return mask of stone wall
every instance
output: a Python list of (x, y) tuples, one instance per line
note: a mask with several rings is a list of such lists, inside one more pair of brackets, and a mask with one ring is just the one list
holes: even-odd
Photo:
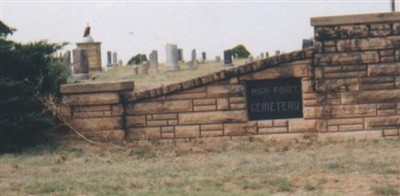
[[(78, 87), (63, 91), (65, 103), (71, 106), (71, 115), (78, 126), (89, 128), (93, 131), (119, 130), (120, 137), (130, 141), (137, 140), (179, 139), (205, 137), (231, 137), (247, 135), (268, 135), (272, 137), (287, 136), (317, 136), (322, 139), (333, 137), (353, 137), (362, 138), (399, 137), (400, 113), (400, 12), (380, 14), (312, 18), (311, 23), (315, 28), (315, 44), (314, 48), (274, 56), (247, 64), (220, 71), (179, 83), (143, 91), (133, 91), (133, 86), (115, 83), (119, 88), (106, 87), (107, 90), (94, 91), (89, 88)], [(246, 93), (246, 82), (258, 80), (271, 80), (281, 78), (297, 78), (301, 80), (302, 98), (302, 117), (270, 120), (249, 120)]]
[(125, 125), (126, 114), (125, 110), (126, 106), (126, 101), (132, 94), (134, 87), (133, 81), (126, 81), (122, 82), (99, 83), (83, 84), (70, 84), (61, 86), (61, 92), (63, 95), (63, 115), (68, 122), (70, 123), (86, 136), (96, 140), (105, 141), (119, 141), (124, 139), (126, 130)]

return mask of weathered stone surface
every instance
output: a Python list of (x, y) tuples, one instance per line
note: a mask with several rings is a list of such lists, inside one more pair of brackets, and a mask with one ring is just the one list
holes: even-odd
[(220, 98), (218, 99), (217, 100), (217, 110), (228, 110), (229, 108), (229, 103), (228, 98)]
[(201, 137), (214, 137), (223, 136), (223, 131), (221, 130), (213, 130), (211, 131), (201, 131)]
[(385, 76), (383, 77), (373, 77), (361, 78), (360, 81), (361, 82), (360, 87), (361, 90), (372, 90), (389, 89), (393, 89), (395, 86), (395, 78), (392, 76)]
[(161, 127), (161, 131), (162, 133), (169, 132), (174, 132), (175, 131), (175, 127), (171, 126), (167, 127)]
[(198, 93), (183, 93), (173, 94), (166, 96), (166, 99), (171, 100), (178, 100), (193, 99), (206, 98), (207, 96), (205, 92), (200, 92)]
[(258, 125), (259, 128), (270, 127), (274, 126), (273, 125), (273, 121), (271, 120), (264, 120), (262, 121), (257, 121)]
[(206, 125), (200, 125), (200, 127), (202, 131), (217, 130), (223, 130), (223, 124), (208, 124)]
[[(73, 115), (74, 118), (97, 118), (102, 117), (113, 116), (112, 114), (111, 116), (111, 111), (92, 111), (88, 112), (74, 112)], [(118, 115), (113, 115), (116, 116), (120, 116)]]
[(92, 94), (76, 94), (64, 95), (63, 98), (63, 103), (69, 105), (93, 105), (110, 104), (114, 104), (119, 103), (120, 99), (118, 93), (96, 93)]
[(375, 36), (377, 37), (380, 36), (378, 37), (383, 36), (387, 36), (391, 34), (393, 32), (390, 30), (371, 30), (370, 32), (370, 36)]
[(179, 123), (183, 125), (192, 124), (204, 124), (221, 123), (242, 122), (246, 121), (247, 119), (246, 111), (216, 111), (212, 112), (206, 112), (184, 113), (180, 113), (179, 116)]
[(255, 122), (248, 122), (246, 123), (232, 123), (224, 124), (224, 134), (227, 136), (234, 136), (252, 134), (256, 134), (257, 132), (257, 123)]
[(328, 126), (328, 130), (326, 131), (330, 132), (334, 132), (339, 131), (339, 126), (335, 126), (337, 125), (333, 126)]
[(395, 75), (399, 75), (400, 73), (400, 63), (389, 63), (387, 64), (376, 64), (368, 65), (368, 76), (382, 76)]
[(244, 91), (244, 86), (242, 85), (236, 85), (230, 84), (232, 85), (222, 85), (208, 86), (207, 89), (207, 94), (209, 98), (214, 97), (223, 97), (240, 96), (244, 96), (245, 92)]
[(399, 129), (386, 129), (383, 131), (383, 135), (386, 136), (399, 136)]
[(368, 37), (369, 33), (369, 29), (367, 25), (361, 24), (363, 25), (355, 25), (354, 24), (350, 25), (340, 26), (339, 33), (340, 31), (340, 38), (353, 38)]
[(399, 47), (400, 36), (391, 36), (389, 37), (378, 37), (374, 38), (356, 39), (342, 40), (338, 40), (338, 52), (353, 51), (365, 50), (382, 49), (396, 48)]
[(247, 107), (245, 103), (239, 103), (235, 104), (230, 104), (230, 109), (232, 110), (236, 110), (245, 109)]
[(386, 128), (398, 128), (400, 125), (400, 116), (386, 116), (384, 117), (377, 117), (365, 118), (365, 128), (367, 129)]
[(332, 78), (338, 78), (336, 79), (343, 78), (356, 78), (363, 77), (367, 76), (367, 71), (352, 71), (350, 72), (344, 72), (330, 73), (326, 73), (324, 74), (325, 78), (331, 79)]
[(378, 110), (377, 113), (378, 116), (390, 116), (398, 114), (396, 113), (398, 112), (394, 109), (390, 110)]
[(289, 120), (289, 126), (288, 124), (289, 132), (316, 132), (320, 130), (323, 126), (327, 126), (322, 122), (324, 121), (316, 120), (309, 120), (299, 119), (295, 119), (293, 120)]
[(242, 76), (241, 75), (240, 80), (248, 80), (252, 79), (257, 80), (269, 79), (273, 79), (285, 77), (307, 77), (308, 71), (308, 63), (299, 64), (293, 63), (289, 63), (291, 64), (283, 64), (277, 67), (272, 68), (257, 72), (248, 75)]
[(245, 97), (232, 97), (228, 99), (230, 100), (229, 101), (231, 104), (236, 103), (245, 103), (246, 99), (245, 101)]
[(341, 65), (352, 64), (373, 63), (378, 63), (379, 61), (379, 56), (377, 51), (368, 51), (364, 52), (353, 52), (337, 53), (317, 54), (315, 55), (315, 59), (318, 65), (322, 66), (325, 65)]
[(396, 76), (395, 79), (395, 84), (396, 88), (400, 88), (400, 76)]
[(350, 25), (354, 24), (371, 23), (384, 23), (388, 22), (399, 21), (400, 19), (400, 15), (396, 12), (390, 12), (386, 13), (379, 13), (367, 14), (347, 15), (337, 16), (317, 17), (311, 18), (311, 25), (316, 27), (320, 26), (339, 25)]
[(378, 110), (391, 109), (396, 109), (396, 103), (379, 103), (377, 104), (377, 108)]
[(206, 111), (212, 111), (216, 110), (216, 105), (204, 105), (200, 106), (194, 106), (193, 109), (195, 112)]
[(174, 101), (170, 100), (172, 101), (167, 101), (141, 102), (130, 104), (128, 108), (127, 109), (127, 113), (132, 115), (139, 114), (149, 114), (153, 113), (155, 114), (160, 113), (181, 112), (185, 112), (192, 111), (192, 101), (190, 100), (184, 100)]
[(307, 119), (319, 118), (324, 117), (322, 118), (337, 117), (341, 118), (348, 117), (355, 117), (372, 116), (376, 114), (376, 111), (375, 104), (364, 104), (360, 105), (348, 105), (326, 106), (311, 106), (303, 108), (304, 118)]
[(352, 131), (363, 130), (363, 125), (361, 124), (362, 125), (356, 124), (358, 125), (339, 125), (339, 131)]
[(110, 105), (96, 105), (94, 106), (84, 106), (74, 107), (74, 112), (86, 112), (103, 111), (109, 111), (111, 109)]
[(216, 104), (216, 100), (214, 99), (195, 99), (194, 101), (193, 99), (193, 103), (195, 106), (210, 105), (214, 105)]
[(316, 83), (316, 91), (321, 92), (327, 92), (327, 93), (334, 90), (335, 91), (354, 91), (359, 90), (359, 80), (357, 79), (327, 79), (325, 80), (317, 80)]
[(161, 138), (164, 139), (174, 139), (175, 138), (175, 134), (173, 133), (168, 132), (166, 133), (161, 133)]
[(128, 116), (126, 119), (126, 126), (129, 127), (142, 127), (146, 126), (146, 117), (145, 115), (141, 115), (139, 116)]
[(166, 120), (148, 120), (147, 122), (147, 126), (151, 127), (152, 126), (164, 126), (168, 125), (168, 121)]
[(152, 119), (157, 120), (170, 120), (177, 119), (178, 115), (176, 114), (153, 114), (152, 117)]
[(192, 138), (199, 137), (200, 135), (200, 130), (199, 125), (193, 125), (189, 126), (176, 126), (175, 129), (175, 137), (178, 138)]
[(274, 119), (273, 124), (275, 127), (278, 126), (288, 126), (288, 120), (275, 120)]
[(328, 119), (328, 125), (347, 125), (358, 124), (362, 124), (364, 123), (363, 118), (343, 118), (339, 119)]
[(373, 140), (382, 138), (382, 131), (380, 130), (371, 130), (369, 131), (362, 131), (342, 132), (333, 132), (319, 133), (318, 137), (318, 141), (336, 141), (355, 140)]
[(125, 137), (125, 131), (121, 129), (116, 129), (114, 130), (102, 130), (103, 141), (113, 142), (117, 142), (122, 141)]
[(340, 34), (339, 35), (338, 27), (316, 27), (315, 30), (315, 38), (317, 41), (321, 41), (334, 39), (338, 38)]
[(113, 82), (95, 83), (75, 84), (69, 84), (61, 85), (60, 90), (62, 94), (73, 94), (80, 93), (101, 92), (107, 92), (128, 91), (133, 91), (134, 89), (134, 81), (124, 81), (120, 82)]
[(393, 24), (393, 34), (400, 34), (400, 22), (396, 22), (394, 23)]
[(121, 117), (106, 117), (102, 118), (98, 118), (80, 119), (74, 119), (72, 123), (74, 126), (84, 129), (82, 130), (96, 131), (105, 130), (120, 129), (122, 124), (122, 120)]
[(148, 127), (144, 128), (140, 128), (128, 129), (127, 134), (127, 140), (130, 141), (139, 140), (143, 140), (160, 139), (161, 137), (161, 132), (159, 127)]
[(391, 89), (389, 90), (381, 90), (367, 91), (347, 92), (343, 92), (341, 96), (343, 105), (344, 104), (363, 103), (369, 103), (390, 102), (396, 102), (400, 101), (400, 89)]
[(178, 123), (178, 121), (176, 120), (168, 120), (168, 125), (177, 125)]
[(264, 134), (279, 133), (286, 133), (288, 132), (288, 128), (286, 127), (272, 127), (268, 128), (259, 128), (258, 131), (259, 134)]

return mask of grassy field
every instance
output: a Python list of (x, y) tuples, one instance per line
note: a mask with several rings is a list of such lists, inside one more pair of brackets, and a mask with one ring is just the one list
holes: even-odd
[[(102, 82), (106, 81), (129, 80), (135, 80), (135, 90), (140, 90), (153, 88), (174, 83), (183, 81), (197, 77), (212, 73), (219, 70), (232, 68), (233, 67), (223, 65), (223, 62), (219, 63), (212, 61), (208, 61), (204, 63), (200, 63), (197, 69), (192, 69), (185, 63), (180, 63), (180, 71), (166, 71), (166, 68), (164, 64), (160, 64), (158, 73), (154, 70), (150, 69), (148, 75), (142, 75), (141, 69), (139, 69), (139, 75), (135, 75), (132, 66), (117, 67), (105, 71), (99, 74), (99, 77), (94, 80), (88, 80), (82, 82)], [(245, 63), (246, 59), (238, 59), (233, 62), (234, 66), (241, 65)]]
[(309, 141), (275, 142), (263, 140), (259, 138), (243, 138), (232, 140), (217, 140), (212, 139), (175, 142), (169, 141), (161, 143), (155, 142), (145, 142), (128, 146), (97, 147), (82, 143), (72, 142), (39, 147), (17, 154), (8, 154), (0, 155), (0, 185), (1, 195), (161, 195), (400, 195), (400, 140), (350, 141), (320, 143)]

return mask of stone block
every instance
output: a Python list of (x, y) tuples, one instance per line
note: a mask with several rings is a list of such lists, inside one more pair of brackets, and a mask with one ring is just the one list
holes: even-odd
[(316, 83), (316, 91), (321, 92), (329, 92), (334, 90), (335, 91), (355, 91), (359, 90), (359, 80), (355, 78), (356, 79), (335, 79), (317, 80)]
[(391, 49), (392, 50), (381, 50), (379, 51), (379, 55), (382, 57), (393, 57), (395, 53), (395, 51)]
[(377, 109), (380, 110), (390, 109), (394, 109), (395, 111), (396, 107), (396, 103), (378, 103), (377, 105)]
[(376, 64), (368, 65), (368, 76), (382, 76), (399, 75), (400, 73), (400, 63), (398, 62), (396, 63), (378, 64)]
[(173, 132), (175, 131), (175, 128), (172, 126), (168, 126), (170, 127), (161, 127), (161, 131), (162, 133)]
[(395, 84), (396, 88), (400, 88), (400, 76), (396, 76), (395, 79)]
[(110, 105), (95, 105), (93, 106), (82, 106), (74, 107), (74, 112), (88, 112), (105, 111), (110, 111), (111, 107)]
[(328, 132), (334, 132), (339, 131), (339, 126), (328, 126)]
[(74, 119), (72, 123), (73, 127), (79, 127), (79, 129), (93, 131), (107, 130), (120, 129), (122, 126), (122, 121), (121, 117), (106, 117), (102, 118), (98, 118), (78, 119)]
[(177, 119), (178, 115), (176, 113), (172, 113), (170, 114), (154, 114), (152, 115), (152, 119), (157, 120), (172, 120)]
[(396, 113), (398, 112), (394, 109), (390, 110), (378, 110), (377, 113), (378, 116), (390, 116), (398, 114)]
[(362, 124), (360, 125), (361, 124), (357, 124), (355, 125), (339, 125), (339, 131), (353, 131), (362, 130), (364, 129)]
[(316, 27), (315, 30), (315, 39), (318, 41), (322, 41), (335, 39), (339, 38), (339, 34), (338, 27), (332, 26), (334, 27)]
[(246, 101), (245, 97), (231, 97), (230, 99), (229, 97), (229, 101), (231, 104), (238, 103), (245, 103)]
[(74, 94), (81, 93), (110, 92), (129, 91), (133, 91), (134, 89), (134, 81), (125, 81), (121, 82), (109, 82), (95, 83), (75, 84), (69, 84), (61, 85), (60, 88), (60, 92), (63, 94)]
[(230, 109), (232, 110), (236, 110), (245, 109), (247, 107), (245, 103), (238, 103), (234, 104), (230, 104)]
[(217, 110), (228, 110), (229, 108), (229, 102), (228, 98), (220, 98), (218, 99), (217, 100)]
[(286, 127), (272, 127), (268, 128), (259, 128), (258, 131), (259, 134), (265, 134), (280, 133), (286, 133), (288, 132), (288, 128)]
[(168, 95), (167, 94), (166, 99), (171, 100), (176, 100), (193, 99), (206, 98), (207, 96), (205, 92), (201, 92), (197, 93), (174, 93), (170, 95)]
[(191, 125), (189, 126), (176, 126), (175, 129), (175, 137), (178, 138), (195, 138), (200, 136), (200, 130), (199, 125)]
[(193, 109), (195, 112), (208, 111), (212, 111), (216, 110), (216, 105), (204, 105), (200, 106), (194, 106)]
[(342, 66), (342, 70), (343, 72), (347, 71), (345, 72), (350, 71), (365, 71), (367, 70), (367, 66), (365, 65), (344, 65), (346, 66)]
[(375, 117), (365, 118), (365, 128), (368, 129), (387, 128), (398, 128), (400, 125), (400, 116), (386, 116), (384, 117)]
[(328, 119), (328, 121), (327, 121), (329, 126), (332, 125), (349, 125), (358, 124), (362, 124), (364, 123), (363, 118), (342, 118), (340, 119)]
[(271, 120), (265, 120), (261, 121), (257, 121), (258, 125), (259, 128), (272, 127), (273, 125), (273, 121)]
[(386, 129), (383, 131), (383, 135), (386, 136), (400, 136), (399, 131), (399, 129)]
[(391, 29), (391, 25), (388, 23), (384, 24), (386, 23), (381, 23), (377, 24), (370, 24), (370, 29), (373, 30), (384, 30)]
[(275, 120), (274, 119), (273, 124), (275, 127), (278, 126), (288, 126), (288, 120)]
[(138, 116), (128, 116), (126, 119), (126, 126), (129, 127), (145, 127), (146, 125), (146, 115), (142, 115)]
[(315, 55), (315, 59), (317, 63), (317, 65), (321, 66), (330, 65), (340, 65), (353, 64), (374, 63), (379, 63), (379, 56), (377, 51), (368, 51), (364, 52), (351, 52), (337, 53), (317, 54)]
[(314, 83), (313, 85), (314, 81), (313, 80), (303, 79), (302, 82), (302, 89), (303, 93), (313, 93), (314, 91)]
[(176, 120), (168, 120), (168, 125), (177, 125), (178, 123), (178, 121)]
[(201, 131), (217, 130), (223, 130), (223, 124), (202, 124), (204, 125), (200, 125)]
[(144, 128), (140, 128), (128, 129), (127, 134), (127, 140), (130, 141), (139, 140), (143, 140), (160, 139), (161, 137), (161, 132), (159, 127), (148, 127)]
[(170, 132), (166, 133), (161, 133), (161, 138), (164, 139), (174, 139), (175, 138), (175, 134), (173, 133), (168, 133)]
[(400, 34), (400, 22), (396, 22), (394, 23), (393, 24), (393, 34)]
[(334, 78), (353, 78), (366, 77), (367, 75), (367, 71), (354, 71), (350, 72), (344, 72), (330, 73), (326, 73), (324, 74), (325, 78), (331, 79)]
[(253, 134), (257, 134), (257, 122), (252, 121), (254, 122), (240, 123), (230, 123), (224, 124), (224, 135), (227, 136), (233, 136)]
[(147, 126), (151, 127), (152, 126), (164, 126), (168, 125), (168, 121), (166, 120), (150, 120), (152, 121), (147, 121)]
[(194, 107), (195, 106), (210, 105), (214, 105), (216, 104), (216, 100), (214, 99), (197, 99), (193, 100)]
[(332, 132), (320, 133), (318, 136), (318, 141), (330, 141), (334, 140), (335, 141), (354, 140), (373, 140), (382, 138), (382, 131), (380, 130), (370, 130), (368, 131), (360, 131), (340, 132)]
[(400, 101), (400, 89), (391, 89), (389, 90), (383, 90), (365, 91), (345, 92), (344, 91), (341, 95), (342, 103), (344, 104), (365, 103), (373, 103), (392, 102), (396, 102)]
[(73, 106), (80, 105), (95, 105), (110, 104), (114, 104), (119, 103), (120, 99), (118, 93), (94, 93), (92, 94), (72, 94), (64, 95), (63, 98), (63, 103), (67, 105), (75, 105)]
[(201, 135), (199, 136), (204, 137), (214, 137), (223, 136), (223, 130), (215, 130), (211, 131), (201, 131)]
[(300, 64), (299, 64), (295, 62), (293, 63), (283, 64), (276, 67), (257, 72), (248, 75), (242, 76), (241, 75), (240, 80), (255, 79), (253, 80), (273, 79), (285, 77), (307, 77), (308, 71), (308, 67), (309, 63), (307, 62)]
[(111, 115), (123, 115), (124, 109), (122, 105), (118, 104), (119, 105), (111, 105)]
[(183, 125), (194, 124), (202, 124), (223, 123), (245, 122), (247, 120), (247, 116), (246, 111), (243, 110), (239, 111), (222, 111), (204, 112), (184, 113), (180, 113), (179, 116), (179, 123)]
[(339, 33), (340, 31), (340, 38), (353, 38), (368, 37), (369, 33), (369, 29), (367, 25), (342, 25), (344, 26), (340, 26)]
[(192, 111), (192, 101), (190, 100), (167, 100), (165, 101), (141, 102), (134, 103), (129, 105), (127, 108), (127, 113), (132, 115), (139, 114), (152, 114), (178, 112), (188, 112)]
[[(111, 111), (90, 111), (88, 112), (74, 112), (73, 115), (74, 118), (99, 118), (103, 117), (112, 116), (111, 113)], [(116, 116), (118, 116), (117, 114)]]
[(228, 85), (218, 85), (208, 86), (207, 89), (207, 94), (209, 98), (220, 97), (225, 97), (240, 96), (244, 96), (245, 94), (245, 90), (243, 85), (237, 85), (232, 84)]
[(376, 112), (375, 104), (364, 104), (360, 105), (346, 105), (324, 106), (313, 106), (305, 107), (303, 111), (304, 111), (304, 118), (306, 119), (319, 118), (323, 117), (324, 118), (334, 118), (355, 117), (373, 116), (377, 113)]
[(204, 87), (198, 87), (191, 89), (182, 91), (181, 93), (190, 93), (188, 94), (195, 93), (202, 93), (206, 92), (206, 88)]
[(391, 35), (392, 31), (389, 29), (387, 30), (371, 30), (370, 32), (370, 36), (379, 37), (383, 36), (387, 36)]
[(289, 120), (288, 129), (289, 132), (317, 132), (321, 129), (324, 129), (323, 126), (327, 126), (325, 125), (327, 124), (323, 123), (325, 121), (316, 120), (312, 120), (296, 119), (292, 119), (294, 120)]

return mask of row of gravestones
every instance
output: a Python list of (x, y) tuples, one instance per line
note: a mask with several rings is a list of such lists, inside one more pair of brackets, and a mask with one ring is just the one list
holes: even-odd
[(118, 60), (117, 55), (117, 53), (115, 52), (107, 51), (107, 62), (106, 66), (109, 67), (111, 67), (122, 66), (123, 64), (122, 60)]

